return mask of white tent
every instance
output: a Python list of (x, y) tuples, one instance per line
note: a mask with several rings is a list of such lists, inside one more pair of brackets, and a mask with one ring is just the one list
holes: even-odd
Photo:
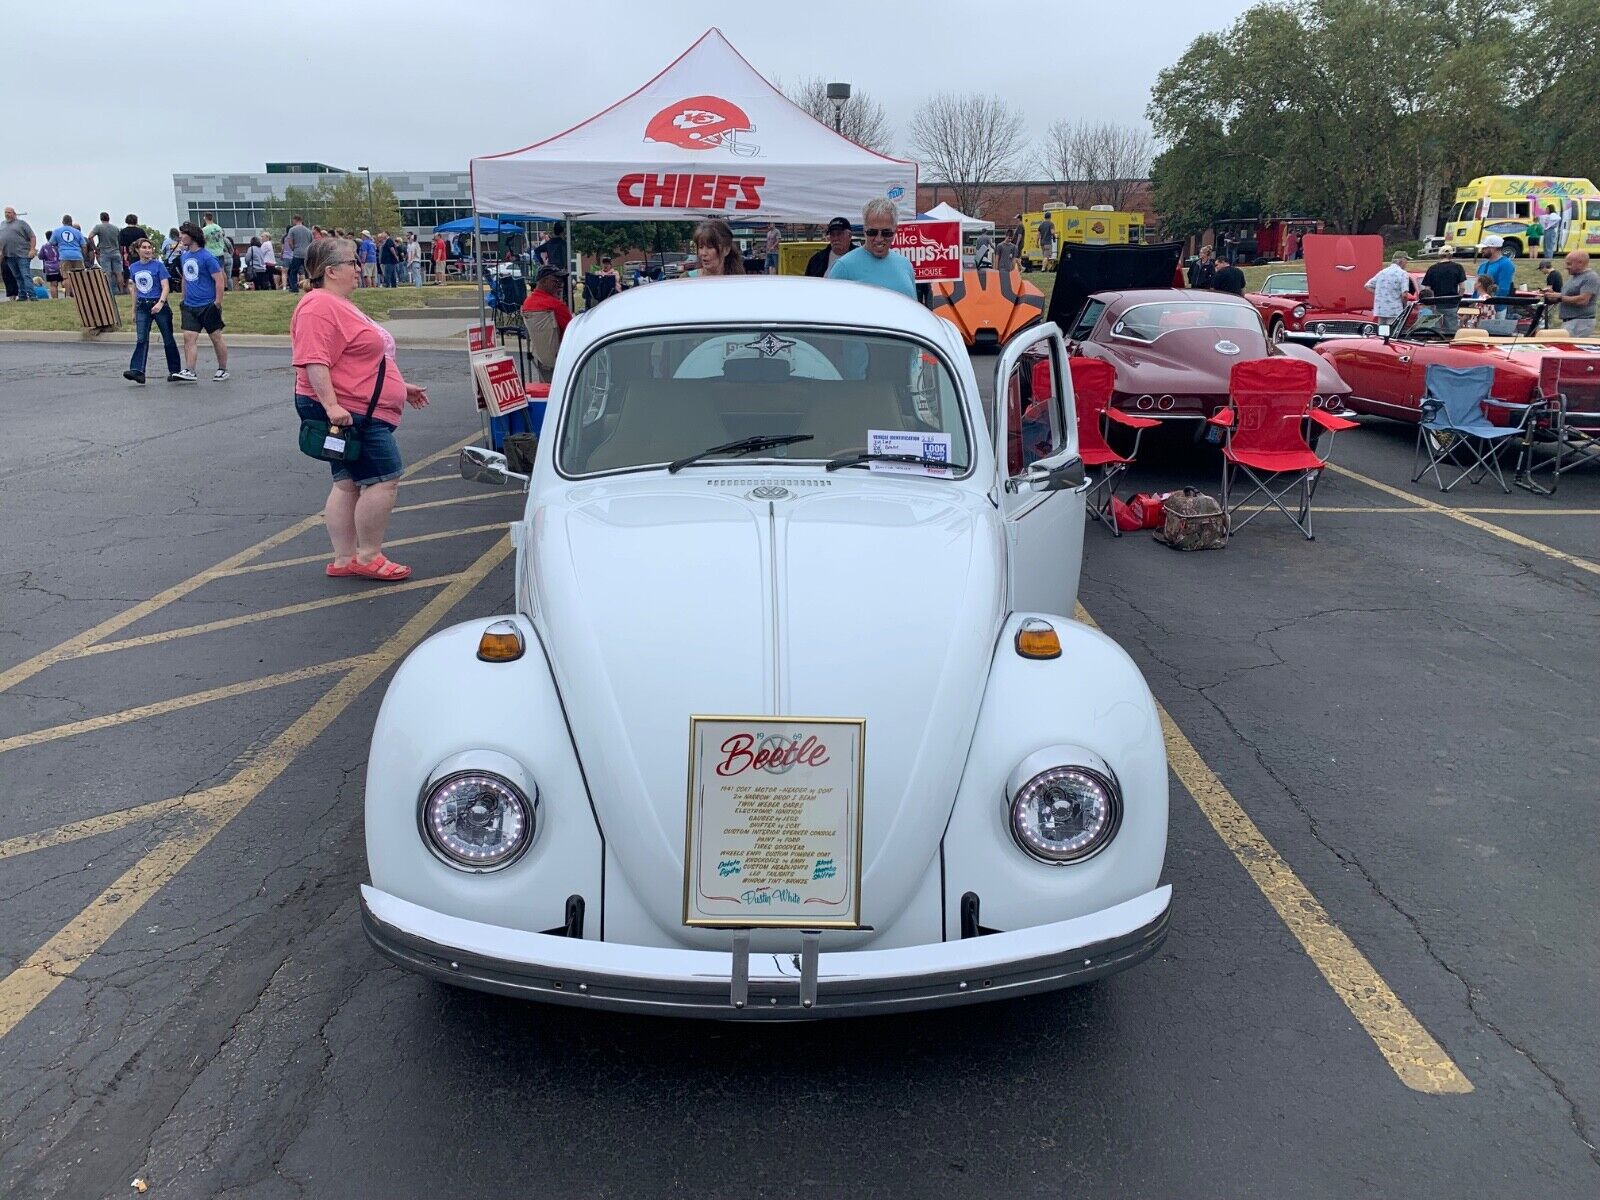
[(713, 213), (735, 220), (790, 220), (820, 222), (839, 215), (859, 222), (863, 205), (875, 196), (891, 199), (905, 221), (915, 216), (917, 165), (868, 151), (807, 114), (766, 81), (715, 28), (710, 30), (667, 68), (630, 95), (570, 130), (519, 150), (472, 159), (469, 167), (476, 212), (555, 212), (592, 220), (690, 219)]
[(960, 221), (962, 234), (985, 231), (992, 231), (996, 228), (994, 222), (968, 216), (946, 202), (940, 204), (920, 215), (920, 219), (943, 221)]

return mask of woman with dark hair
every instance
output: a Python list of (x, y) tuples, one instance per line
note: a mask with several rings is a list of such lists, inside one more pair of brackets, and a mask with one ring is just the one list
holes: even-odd
[(722, 275), (743, 275), (744, 271), (742, 256), (735, 244), (729, 225), (719, 218), (709, 218), (696, 225), (691, 237), (699, 263), (699, 268), (688, 273), (691, 277)]
[(404, 382), (396, 362), (393, 335), (362, 312), (350, 299), (360, 282), (360, 267), (354, 242), (328, 236), (312, 242), (306, 257), (306, 278), (311, 291), (298, 302), (291, 320), (296, 410), (302, 420), (326, 420), (330, 426), (351, 427), (360, 437), (361, 453), (353, 462), (331, 462), (333, 483), (323, 511), (334, 554), (324, 573), (334, 577), (354, 576), (385, 582), (400, 581), (411, 575), (411, 568), (386, 559), (381, 549), (402, 466), (394, 434), (406, 404), (419, 408), (428, 404), (425, 388)]

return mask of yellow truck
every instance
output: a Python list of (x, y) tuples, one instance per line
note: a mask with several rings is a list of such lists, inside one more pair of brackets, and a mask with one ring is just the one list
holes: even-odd
[(1022, 257), (1024, 270), (1054, 269), (1054, 255), (1045, 255), (1040, 238), (1040, 224), (1048, 220), (1055, 233), (1055, 244), (1078, 243), (1098, 245), (1138, 244), (1144, 241), (1144, 215), (1139, 212), (1117, 211), (1107, 204), (1082, 208), (1060, 204), (1046, 204), (1042, 210), (1022, 214), (1023, 236)]
[[(1517, 258), (1536, 248), (1541, 256), (1559, 256), (1574, 249), (1600, 250), (1600, 191), (1588, 178), (1501, 175), (1476, 178), (1456, 191), (1455, 200), (1445, 216), (1443, 240), (1460, 251), (1474, 252), (1486, 236), (1493, 234), (1503, 238), (1503, 252)], [(1543, 222), (1542, 235), (1536, 244), (1530, 234), (1530, 227), (1549, 215), (1556, 219)]]

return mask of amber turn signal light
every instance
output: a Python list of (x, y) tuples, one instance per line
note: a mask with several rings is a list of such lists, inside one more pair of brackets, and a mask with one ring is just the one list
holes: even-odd
[(1015, 639), (1016, 652), (1022, 657), (1032, 659), (1052, 659), (1060, 657), (1061, 649), (1057, 631), (1050, 623), (1039, 618), (1027, 618), (1022, 621)]
[(491, 624), (482, 632), (477, 651), (477, 659), (487, 662), (508, 662), (520, 659), (525, 651), (524, 639), (517, 625), (512, 620), (501, 620)]

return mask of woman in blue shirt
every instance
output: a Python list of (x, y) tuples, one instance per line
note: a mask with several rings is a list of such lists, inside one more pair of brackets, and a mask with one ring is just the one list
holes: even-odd
[(148, 238), (140, 238), (132, 247), (138, 258), (129, 267), (129, 279), (134, 295), (136, 342), (129, 368), (123, 373), (125, 378), (143, 386), (146, 381), (144, 374), (149, 345), (150, 326), (153, 321), (161, 332), (168, 370), (168, 381), (174, 381), (182, 367), (178, 346), (174, 334), (169, 300), (170, 276), (165, 266), (156, 259), (153, 246)]

